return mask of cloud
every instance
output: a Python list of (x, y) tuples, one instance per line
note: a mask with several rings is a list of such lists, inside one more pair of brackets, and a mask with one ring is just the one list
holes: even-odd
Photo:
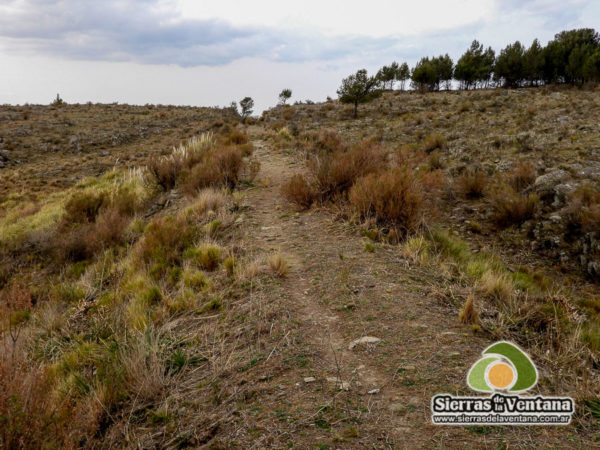
[(398, 47), (396, 39), (347, 36), (325, 38), (319, 30), (309, 28), (292, 32), (270, 27), (248, 26), (234, 26), (222, 19), (184, 19), (173, 9), (168, 10), (169, 3), (146, 0), (135, 0), (125, 3), (115, 0), (101, 1), (78, 1), (22, 0), (12, 1), (0, 7), (0, 37), (8, 50), (14, 54), (22, 54), (27, 52), (61, 56), (70, 59), (116, 61), (130, 61), (155, 64), (173, 64), (183, 66), (222, 65), (244, 57), (257, 57), (279, 62), (322, 61), (386, 53)]
[[(246, 21), (241, 19), (251, 11), (248, 5), (225, 0), (220, 3), (209, 4), (180, 0), (5, 0), (0, 7), (0, 44), (6, 52), (14, 55), (37, 54), (80, 60), (176, 65), (184, 67), (225, 65), (245, 57), (287, 63), (316, 61), (337, 64), (354, 62), (357, 66), (367, 66), (397, 59), (413, 61), (427, 54), (449, 53), (456, 58), (474, 38), (487, 38), (490, 45), (502, 47), (516, 39), (531, 40), (539, 30), (552, 30), (552, 34), (577, 21), (584, 0), (505, 0), (493, 4), (488, 0), (480, 2), (462, 1), (463, 9), (449, 8), (445, 1), (436, 9), (434, 0), (422, 0), (421, 8), (414, 5), (404, 8), (406, 16), (398, 23), (420, 22), (410, 29), (422, 31), (402, 34), (394, 32), (394, 17), (402, 10), (395, 1), (373, 0), (364, 19), (365, 26), (360, 26), (361, 13), (351, 1), (328, 3), (316, 12), (312, 23), (301, 15), (297, 26), (290, 26), (293, 21), (275, 0), (257, 0), (251, 7), (258, 10)], [(349, 32), (347, 27), (327, 26), (327, 21), (336, 24), (352, 23), (356, 33)], [(378, 15), (382, 24), (381, 32), (372, 32)], [(196, 13), (186, 11), (185, 4), (196, 5)], [(310, 0), (315, 12), (322, 0)], [(453, 15), (443, 22), (439, 15)], [(424, 15), (423, 7), (432, 9)], [(303, 9), (296, 5), (295, 13)], [(259, 23), (263, 14), (265, 23)]]

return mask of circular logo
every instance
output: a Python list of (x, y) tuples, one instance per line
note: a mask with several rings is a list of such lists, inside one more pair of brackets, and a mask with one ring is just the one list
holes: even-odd
[(506, 341), (502, 341), (491, 345), (482, 352), (482, 357), (471, 368), (467, 377), (467, 383), (473, 389), (480, 392), (506, 391), (513, 392), (521, 392), (529, 389), (536, 384), (538, 375), (537, 370), (528, 356), (515, 344)]

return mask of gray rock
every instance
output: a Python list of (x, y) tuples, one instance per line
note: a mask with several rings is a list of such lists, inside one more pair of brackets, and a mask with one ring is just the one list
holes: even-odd
[(365, 336), (351, 342), (348, 348), (351, 350), (357, 346), (363, 344), (375, 344), (381, 341), (381, 339), (376, 337), (369, 336)]
[(565, 183), (570, 177), (569, 173), (563, 170), (559, 169), (540, 176), (535, 180), (533, 188), (537, 194), (544, 198), (554, 198), (555, 194), (555, 188), (557, 185)]

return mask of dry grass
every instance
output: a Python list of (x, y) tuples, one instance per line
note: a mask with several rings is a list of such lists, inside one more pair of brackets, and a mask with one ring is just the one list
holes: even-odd
[(590, 184), (584, 184), (570, 194), (566, 208), (566, 212), (568, 232), (572, 235), (576, 235), (600, 230), (600, 190)]
[(271, 271), (277, 276), (283, 278), (287, 276), (288, 272), (288, 263), (287, 261), (280, 251), (278, 251), (271, 254), (268, 258), (268, 264)]
[(539, 204), (539, 197), (536, 193), (521, 194), (517, 192), (512, 188), (508, 186), (498, 186), (490, 196), (490, 200), (493, 211), (493, 219), (498, 226), (505, 227), (515, 225), (519, 226), (526, 221), (534, 218)]
[(309, 208), (315, 199), (316, 194), (312, 186), (308, 183), (303, 175), (299, 174), (294, 174), (288, 182), (284, 183), (282, 187), (282, 194), (286, 199), (304, 209)]
[(379, 225), (386, 225), (399, 229), (403, 235), (416, 230), (421, 226), (426, 210), (422, 190), (418, 181), (410, 171), (399, 169), (392, 169), (380, 175), (370, 174), (358, 180), (349, 193), (350, 202), (363, 219), (374, 218)]
[(465, 302), (460, 312), (458, 317), (461, 323), (466, 324), (475, 325), (479, 324), (479, 313), (475, 306), (474, 296), (470, 295)]
[(520, 192), (532, 185), (537, 177), (537, 173), (533, 164), (524, 162), (518, 162), (514, 168), (507, 174), (509, 183), (515, 191)]
[(447, 146), (447, 142), (445, 137), (440, 134), (434, 133), (429, 135), (424, 139), (421, 147), (424, 152), (429, 153), (433, 152), (435, 150), (444, 150)]
[(479, 198), (483, 197), (486, 188), (488, 183), (488, 176), (480, 169), (467, 169), (456, 179), (455, 184), (457, 191), (466, 198), (471, 199)]
[(508, 302), (513, 294), (514, 290), (513, 285), (505, 275), (495, 273), (492, 271), (486, 271), (482, 276), (478, 283), (477, 288), (480, 293), (494, 300), (502, 302)]
[(360, 177), (377, 172), (386, 166), (386, 153), (383, 148), (372, 142), (363, 142), (354, 146), (345, 152), (337, 151), (318, 156), (308, 162), (315, 181), (317, 194), (322, 201), (333, 199), (337, 196), (344, 195)]
[(185, 214), (190, 216), (194, 221), (199, 221), (210, 211), (216, 212), (224, 205), (228, 202), (228, 194), (223, 190), (212, 188), (206, 188), (199, 191), (185, 210)]

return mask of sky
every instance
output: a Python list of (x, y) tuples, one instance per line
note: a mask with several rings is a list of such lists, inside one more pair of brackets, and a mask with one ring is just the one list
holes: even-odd
[(544, 45), (559, 31), (585, 27), (597, 27), (600, 22), (600, 2), (592, 0), (423, 0), (415, 1), (391, 0), (251, 0), (0, 0), (0, 104), (50, 103), (58, 93), (67, 103), (103, 102), (168, 104), (206, 106), (225, 106), (248, 95), (255, 100), (255, 115), (276, 104), (279, 92), (286, 87), (293, 91), (292, 101), (323, 101), (328, 96), (335, 97), (342, 78), (363, 68), (373, 73), (384, 64), (407, 61), (411, 66), (422, 57), (448, 53), (456, 61), (474, 38), (497, 51), (516, 40), (528, 46), (535, 37)]

